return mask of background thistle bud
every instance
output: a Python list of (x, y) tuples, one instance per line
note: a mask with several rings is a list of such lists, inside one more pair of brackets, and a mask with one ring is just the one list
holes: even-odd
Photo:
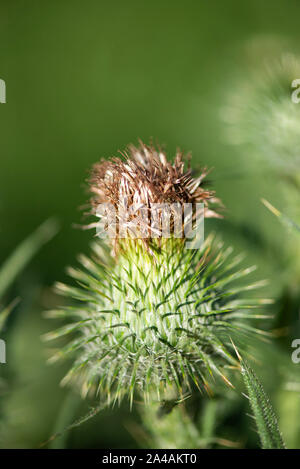
[[(222, 109), (222, 117), (227, 126), (226, 138), (229, 143), (239, 145), (239, 149), (246, 152), (247, 156), (255, 159), (256, 164), (263, 163), (278, 169), (286, 174), (299, 174), (300, 156), (299, 150), (298, 135), (300, 120), (299, 93), (300, 61), (298, 57), (289, 52), (282, 52), (278, 56), (278, 45), (275, 41), (274, 48), (276, 58), (270, 59), (270, 52), (264, 57), (262, 63), (247, 69), (247, 74), (238, 78), (234, 90), (229, 93), (226, 106)], [(265, 42), (257, 41), (250, 51), (250, 59), (259, 55)]]
[[(286, 50), (280, 40), (258, 38), (249, 42), (243, 51), (253, 66), (246, 68), (247, 73), (243, 75), (239, 74), (233, 91), (228, 93), (227, 105), (223, 107), (222, 116), (226, 124), (226, 140), (237, 147), (240, 154), (244, 156), (251, 173), (251, 165), (255, 176), (254, 185), (263, 173), (263, 186), (261, 190), (265, 197), (272, 197), (271, 201), (284, 213), (298, 225), (300, 221), (299, 199), (300, 189), (300, 162), (299, 139), (300, 117), (300, 57)], [(299, 274), (300, 270), (299, 259), (300, 246), (298, 233), (291, 234), (289, 243), (281, 242), (280, 249), (291, 272), (288, 282), (293, 282), (296, 274), (295, 285), (299, 283)], [(268, 178), (275, 189), (270, 195), (266, 196), (266, 182)]]
[[(251, 306), (243, 300), (242, 290), (235, 284), (236, 280), (248, 274), (252, 269), (238, 269), (240, 258), (231, 259), (231, 249), (223, 249), (222, 243), (209, 236), (198, 250), (185, 249), (182, 240), (174, 237), (142, 240), (129, 237), (114, 240), (118, 245), (118, 256), (111, 257), (109, 253), (109, 243), (95, 242), (91, 258), (80, 256), (81, 269), (69, 269), (69, 274), (78, 282), (76, 287), (57, 284), (57, 291), (76, 299), (76, 306), (49, 313), (51, 316), (68, 317), (68, 324), (56, 331), (48, 334), (46, 338), (51, 339), (72, 333), (78, 334), (51, 359), (55, 360), (69, 354), (75, 355), (74, 364), (64, 380), (78, 382), (84, 396), (90, 391), (96, 392), (102, 399), (119, 400), (125, 395), (129, 395), (131, 403), (136, 390), (148, 401), (154, 393), (159, 400), (170, 394), (182, 397), (196, 388), (209, 390), (209, 377), (213, 375), (221, 377), (226, 383), (231, 384), (223, 367), (236, 363), (231, 354), (231, 336), (236, 343), (242, 334), (250, 331), (251, 327), (242, 321), (248, 317)], [(209, 204), (217, 201), (213, 192), (203, 188), (203, 181), (206, 171), (199, 177), (193, 180), (190, 171), (185, 172), (181, 153), (177, 153), (173, 164), (168, 162), (163, 152), (141, 144), (139, 148), (131, 147), (124, 160), (114, 159), (94, 165), (91, 177), (92, 206), (109, 201), (116, 205), (124, 196), (147, 207), (150, 201), (188, 202), (203, 201), (209, 216), (215, 215)]]

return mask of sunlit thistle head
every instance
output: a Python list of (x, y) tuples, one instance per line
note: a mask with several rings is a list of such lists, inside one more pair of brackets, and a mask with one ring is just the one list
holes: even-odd
[[(50, 317), (65, 317), (69, 323), (58, 330), (47, 334), (46, 339), (54, 339), (71, 334), (73, 338), (53, 356), (52, 361), (73, 355), (74, 363), (63, 382), (71, 382), (80, 386), (82, 394), (95, 393), (108, 402), (119, 400), (127, 394), (132, 404), (136, 392), (146, 399), (163, 399), (170, 390), (181, 397), (197, 389), (209, 391), (211, 378), (218, 376), (229, 385), (228, 368), (236, 365), (231, 339), (236, 343), (242, 343), (245, 335), (256, 331), (246, 322), (257, 303), (252, 304), (243, 295), (258, 284), (239, 287), (236, 282), (253, 270), (238, 267), (241, 260), (240, 256), (232, 258), (230, 248), (224, 249), (223, 244), (209, 235), (197, 250), (184, 249), (174, 236), (166, 240), (160, 230), (155, 243), (152, 237), (144, 238), (141, 242), (130, 236), (123, 241), (117, 236), (114, 241), (120, 249), (117, 256), (110, 257), (110, 243), (97, 240), (94, 244), (92, 256), (80, 256), (81, 269), (69, 269), (69, 274), (78, 284), (74, 286), (57, 284), (58, 293), (73, 298), (73, 305), (49, 312)], [(217, 216), (210, 206), (217, 202), (214, 192), (203, 187), (206, 170), (197, 178), (193, 178), (190, 170), (185, 171), (181, 152), (177, 152), (174, 163), (169, 163), (163, 151), (141, 143), (138, 148), (131, 146), (124, 156), (94, 165), (90, 180), (93, 211), (102, 203), (111, 203), (116, 209), (124, 197), (130, 203), (136, 203), (151, 212), (151, 203), (203, 203), (206, 216)], [(141, 216), (130, 213), (126, 223), (126, 229), (134, 218)]]
[(103, 228), (108, 231), (114, 229), (114, 235), (110, 236), (116, 245), (120, 239), (129, 238), (142, 238), (148, 250), (152, 241), (167, 237), (165, 233), (178, 238), (186, 238), (188, 230), (183, 226), (187, 219), (184, 215), (190, 210), (189, 215), (191, 226), (195, 224), (197, 216), (210, 217), (218, 217), (217, 212), (213, 209), (214, 205), (220, 205), (220, 201), (215, 196), (214, 191), (208, 189), (204, 184), (207, 173), (207, 168), (202, 169), (198, 177), (193, 177), (190, 169), (185, 169), (185, 163), (183, 153), (178, 150), (173, 163), (169, 162), (165, 152), (160, 148), (140, 142), (138, 147), (130, 145), (127, 151), (122, 153), (122, 157), (96, 163), (93, 167), (89, 181), (90, 185), (92, 213), (102, 217), (106, 211), (106, 223)]

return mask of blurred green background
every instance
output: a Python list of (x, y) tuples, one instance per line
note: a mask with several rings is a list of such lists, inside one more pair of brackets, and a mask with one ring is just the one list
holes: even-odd
[[(71, 423), (64, 415), (68, 406), (81, 416), (88, 410), (89, 403), (72, 402), (58, 386), (64, 368), (45, 366), (46, 354), (39, 336), (53, 326), (42, 318), (42, 311), (56, 304), (57, 300), (50, 288), (54, 281), (65, 279), (65, 265), (74, 264), (78, 252), (87, 252), (93, 234), (75, 229), (71, 225), (83, 221), (79, 207), (87, 200), (84, 185), (90, 166), (101, 157), (109, 157), (139, 138), (147, 142), (152, 137), (164, 145), (171, 156), (178, 147), (192, 152), (194, 163), (214, 168), (209, 177), (226, 207), (226, 220), (207, 223), (207, 231), (214, 227), (235, 249), (247, 251), (247, 263), (257, 263), (259, 278), (270, 277), (269, 293), (278, 299), (277, 310), (282, 311), (287, 301), (291, 317), (296, 317), (299, 305), (297, 298), (283, 295), (285, 276), (275, 255), (287, 238), (288, 234), (260, 202), (263, 196), (276, 205), (282, 200), (273, 179), (255, 164), (240, 157), (239, 150), (225, 142), (220, 112), (239, 75), (247, 77), (249, 67), (260, 67), (265, 58), (263, 51), (249, 63), (244, 46), (254, 38), (275, 38), (296, 52), (300, 39), (300, 4), (298, 0), (198, 1), (105, 1), (51, 0), (35, 1), (0, 0), (0, 77), (6, 81), (8, 103), (0, 105), (1, 162), (0, 167), (0, 265), (26, 236), (48, 217), (56, 216), (60, 224), (60, 232), (38, 254), (7, 295), (6, 302), (17, 296), (22, 299), (6, 326), (8, 364), (0, 367), (1, 376), (7, 378), (1, 404), (3, 419), (0, 447), (37, 447), (57, 430), (57, 421)], [(120, 410), (109, 411), (63, 437), (67, 447), (125, 447), (137, 445), (138, 417), (128, 412), (126, 406)], [(264, 381), (270, 389), (285, 430), (290, 428), (292, 415), (300, 410), (299, 393), (276, 395), (281, 382), (269, 382), (268, 373), (275, 379), (274, 363), (278, 363), (276, 348), (270, 352), (269, 369), (264, 368)], [(248, 405), (241, 399), (225, 416), (220, 432), (235, 440), (250, 425), (248, 418), (239, 418)], [(289, 437), (289, 444), (300, 447), (300, 430)], [(243, 444), (250, 447), (257, 445), (255, 432)], [(279, 327), (287, 327), (284, 314), (275, 325)], [(289, 353), (288, 339), (281, 346)], [(290, 411), (291, 399), (296, 402)]]

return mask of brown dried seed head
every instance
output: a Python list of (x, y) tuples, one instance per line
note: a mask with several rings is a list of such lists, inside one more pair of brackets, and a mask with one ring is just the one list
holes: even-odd
[[(138, 147), (130, 145), (120, 158), (113, 158), (107, 161), (100, 161), (93, 166), (89, 182), (90, 191), (92, 195), (91, 200), (92, 213), (95, 213), (100, 204), (112, 204), (117, 213), (123, 213), (118, 219), (119, 225), (119, 231), (126, 229), (128, 238), (133, 227), (139, 226), (143, 233), (148, 232), (147, 236), (143, 235), (142, 238), (161, 237), (162, 233), (159, 227), (154, 228), (151, 224), (151, 204), (176, 204), (180, 206), (186, 203), (194, 204), (204, 203), (204, 217), (220, 217), (211, 207), (215, 204), (221, 205), (214, 192), (205, 188), (203, 182), (207, 174), (207, 168), (203, 169), (197, 178), (192, 177), (190, 169), (185, 170), (184, 154), (178, 150), (173, 163), (169, 162), (164, 151), (160, 148), (140, 142)], [(163, 208), (158, 216), (163, 217)], [(129, 211), (128, 207), (136, 207)], [(174, 219), (171, 225), (174, 226)]]

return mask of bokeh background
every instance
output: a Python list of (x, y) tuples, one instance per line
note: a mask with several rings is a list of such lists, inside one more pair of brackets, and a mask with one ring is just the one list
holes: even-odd
[[(152, 139), (165, 145), (171, 157), (177, 147), (192, 152), (194, 164), (213, 168), (209, 178), (226, 207), (225, 220), (207, 223), (206, 230), (215, 229), (238, 251), (246, 251), (248, 263), (258, 265), (257, 277), (271, 279), (266, 293), (276, 299), (272, 328), (278, 331), (276, 344), (262, 350), (264, 360), (259, 372), (279, 416), (281, 428), (290, 447), (300, 447), (300, 394), (285, 385), (299, 373), (300, 367), (291, 363), (291, 339), (297, 337), (299, 312), (299, 278), (283, 254), (287, 245), (295, 242), (293, 236), (261, 203), (262, 196), (283, 209), (282, 195), (275, 178), (256, 159), (228, 141), (223, 116), (232, 92), (255, 70), (260, 70), (268, 59), (277, 59), (283, 50), (298, 54), (300, 39), (300, 4), (297, 0), (247, 1), (142, 1), (62, 0), (0, 0), (0, 78), (5, 80), (7, 88), (7, 104), (0, 104), (0, 264), (4, 261), (20, 242), (48, 217), (56, 217), (60, 226), (58, 234), (40, 250), (7, 293), (2, 302), (8, 303), (17, 296), (21, 300), (10, 316), (3, 334), (7, 343), (7, 365), (0, 365), (1, 389), (0, 413), (1, 417), (0, 447), (37, 447), (80, 415), (87, 413), (91, 405), (58, 386), (65, 366), (46, 366), (47, 352), (40, 339), (41, 334), (53, 327), (41, 313), (59, 302), (50, 289), (55, 280), (66, 280), (65, 266), (75, 263), (77, 253), (88, 252), (93, 233), (75, 229), (73, 225), (83, 222), (79, 207), (86, 202), (85, 182), (90, 166), (101, 157), (108, 158), (140, 138), (146, 142)], [(137, 447), (149, 444), (137, 416), (124, 406), (120, 409), (109, 410), (51, 442), (50, 447)], [(256, 447), (257, 438), (250, 419), (246, 416), (247, 404), (244, 398), (229, 396), (216, 423), (218, 435), (238, 443), (243, 447)], [(282, 369), (289, 368), (290, 377), (283, 376)]]

